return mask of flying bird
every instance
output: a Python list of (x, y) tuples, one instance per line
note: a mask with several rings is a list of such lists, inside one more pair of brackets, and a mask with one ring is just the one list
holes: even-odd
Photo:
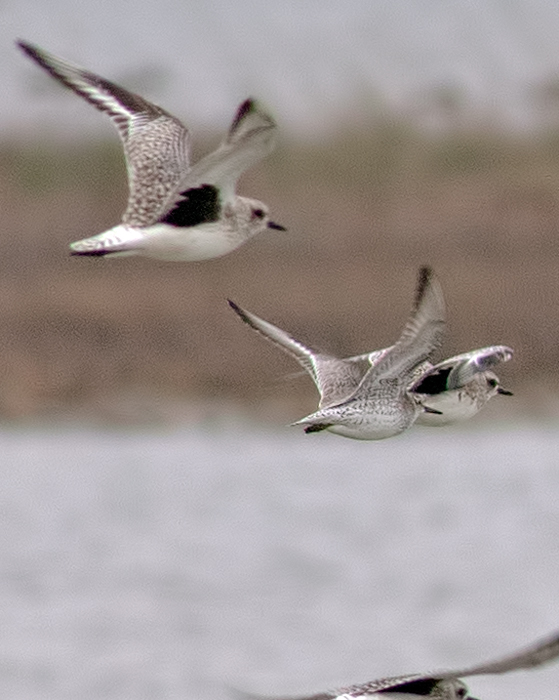
[[(434, 700), (477, 700), (470, 695), (467, 686), (459, 679), (470, 676), (508, 673), (512, 671), (536, 668), (559, 657), (559, 633), (555, 634), (520, 651), (496, 660), (461, 669), (429, 673), (423, 673), (384, 678), (361, 684), (339, 689), (296, 698), (259, 698), (259, 700), (408, 700), (423, 698)], [(241, 693), (246, 698), (256, 700), (259, 696)]]
[(221, 146), (191, 166), (189, 162), (189, 132), (179, 120), (155, 104), (93, 73), (57, 57), (27, 42), (18, 41), (19, 48), (52, 76), (110, 117), (118, 130), (124, 148), (129, 184), (129, 200), (120, 224), (100, 234), (70, 244), (72, 255), (99, 256), (119, 256), (140, 255), (168, 261), (196, 261), (222, 256), (232, 251), (257, 234), (267, 229), (286, 230), (270, 219), (268, 207), (259, 201), (235, 194), (236, 183), (241, 174), (273, 150), (277, 127), (271, 116), (254, 99), (247, 99), (238, 108), (230, 128)]
[(409, 428), (423, 411), (439, 413), (437, 409), (423, 404), (420, 395), (410, 392), (408, 388), (416, 376), (418, 368), (425, 363), (440, 346), (445, 326), (445, 307), (441, 286), (429, 267), (420, 268), (415, 304), (411, 316), (396, 344), (381, 351), (345, 360), (309, 348), (271, 324), (246, 311), (230, 300), (230, 305), (244, 321), (297, 359), (313, 378), (321, 395), (318, 410), (293, 424), (305, 426), (305, 433), (326, 430), (351, 438), (370, 440), (387, 438), (400, 433)]
[[(502, 387), (499, 378), (492, 370), (498, 363), (510, 360), (514, 351), (506, 345), (495, 345), (460, 354), (435, 364), (428, 361), (421, 362), (411, 374), (407, 390), (426, 410), (421, 410), (414, 421), (418, 424), (429, 426), (441, 426), (465, 420), (473, 416), (495, 395), (513, 395)], [(296, 339), (285, 331), (229, 301), (230, 305), (243, 320), (255, 330), (299, 362), (312, 378), (320, 394), (319, 409), (342, 402), (355, 391), (367, 372), (395, 346), (351, 357), (341, 358), (316, 350)]]

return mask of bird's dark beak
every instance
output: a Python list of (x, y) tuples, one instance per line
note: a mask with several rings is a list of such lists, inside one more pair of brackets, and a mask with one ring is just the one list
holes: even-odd
[(508, 396), (512, 396), (514, 395), (513, 392), (510, 391), (502, 388), (503, 387), (498, 387), (497, 392), (499, 394)]
[(268, 221), (267, 227), (273, 229), (281, 231), (286, 231), (287, 229), (281, 225), (276, 223), (272, 221)]
[(444, 413), (438, 410), (437, 410), (425, 405), (423, 405), (424, 411), (431, 414), (442, 415)]

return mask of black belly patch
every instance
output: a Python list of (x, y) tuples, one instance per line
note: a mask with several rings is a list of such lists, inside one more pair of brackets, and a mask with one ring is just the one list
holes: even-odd
[(429, 696), (439, 681), (436, 679), (426, 678), (407, 682), (400, 685), (390, 687), (376, 692), (383, 693), (408, 693), (423, 696)]
[(192, 227), (203, 223), (216, 222), (219, 218), (221, 208), (218, 189), (212, 185), (205, 184), (199, 187), (188, 189), (181, 193), (182, 198), (160, 221), (178, 227)]
[(441, 393), (447, 390), (447, 383), (448, 377), (452, 369), (450, 366), (449, 368), (441, 369), (435, 373), (430, 374), (423, 379), (420, 384), (415, 386), (413, 390), (415, 393), (419, 393), (433, 395)]

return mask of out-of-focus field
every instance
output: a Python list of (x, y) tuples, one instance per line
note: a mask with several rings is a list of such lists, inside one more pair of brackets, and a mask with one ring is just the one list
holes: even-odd
[(264, 416), (286, 420), (314, 407), (315, 391), (309, 379), (283, 380), (298, 366), (243, 325), (225, 304), (228, 297), (306, 341), (335, 353), (354, 355), (395, 341), (411, 307), (417, 267), (425, 262), (435, 267), (444, 287), (450, 317), (444, 355), (496, 343), (510, 344), (516, 351), (514, 359), (499, 372), (505, 384), (516, 392), (518, 404), (546, 412), (559, 389), (559, 130), (527, 136), (503, 136), (493, 130), (430, 136), (389, 120), (313, 144), (281, 143), (276, 152), (242, 179), (239, 191), (269, 203), (274, 219), (289, 228), (288, 233), (269, 231), (223, 259), (191, 264), (163, 263), (139, 259), (92, 260), (69, 257), (67, 243), (105, 230), (119, 221), (128, 194), (120, 143), (71, 145), (45, 140), (0, 146), (0, 205), (2, 209), (2, 237), (0, 247), (0, 416), (10, 419), (72, 414), (114, 421), (171, 419), (176, 406), (201, 401), (240, 402)]

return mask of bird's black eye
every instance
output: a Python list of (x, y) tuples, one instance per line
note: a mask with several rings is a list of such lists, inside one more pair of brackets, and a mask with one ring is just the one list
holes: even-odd
[(467, 692), (465, 688), (461, 687), (460, 687), (456, 689), (456, 697), (459, 698), (466, 698), (466, 696)]
[(487, 378), (487, 382), (490, 387), (493, 388), (497, 387), (498, 383), (496, 379), (492, 378), (489, 378), (488, 380)]
[(265, 214), (265, 212), (261, 209), (253, 209), (252, 213), (253, 217), (260, 219), (264, 218)]

